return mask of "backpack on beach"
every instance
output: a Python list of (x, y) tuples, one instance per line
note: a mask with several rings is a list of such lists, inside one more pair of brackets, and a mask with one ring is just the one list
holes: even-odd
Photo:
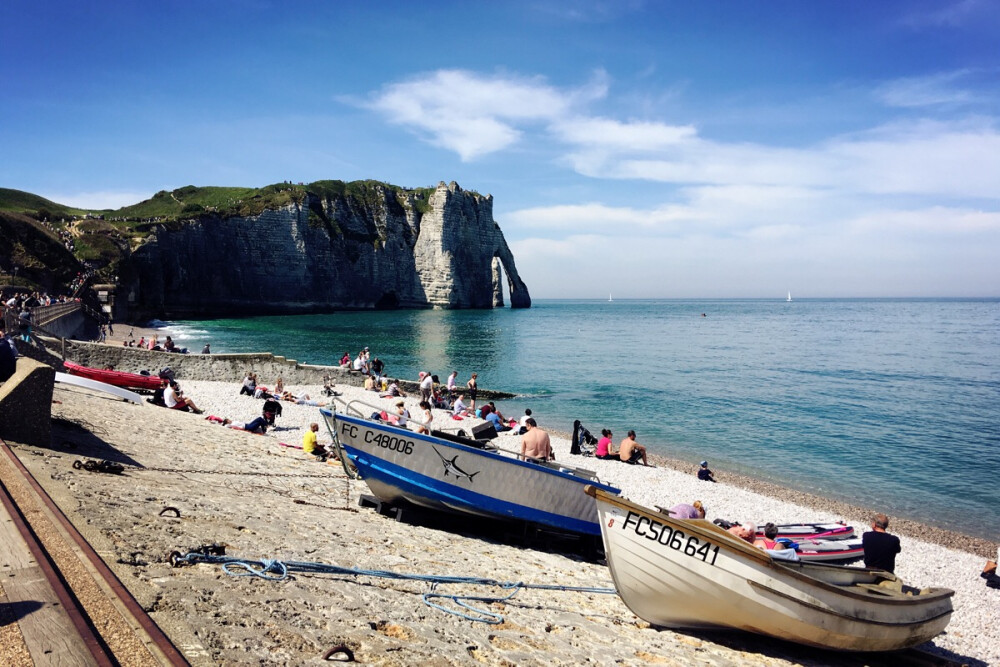
[(593, 456), (597, 439), (583, 426), (579, 420), (574, 420), (574, 429), (571, 442), (571, 454), (589, 456)]

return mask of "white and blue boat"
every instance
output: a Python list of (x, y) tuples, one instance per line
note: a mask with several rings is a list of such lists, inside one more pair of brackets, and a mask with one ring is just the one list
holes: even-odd
[(406, 503), (429, 509), (471, 516), (532, 523), (562, 532), (593, 536), (601, 535), (595, 499), (583, 492), (584, 485), (592, 485), (616, 496), (621, 490), (600, 482), (594, 472), (552, 462), (519, 459), (517, 453), (447, 432), (432, 431), (430, 435), (420, 434), (380, 421), (346, 413), (358, 413), (358, 402), (352, 402), (341, 412), (321, 410), (342, 461), (353, 464), (374, 495), (383, 502), (397, 506)]

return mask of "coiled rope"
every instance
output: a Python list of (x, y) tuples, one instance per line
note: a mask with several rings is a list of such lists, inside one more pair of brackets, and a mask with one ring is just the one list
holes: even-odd
[[(332, 564), (266, 559), (255, 560), (193, 552), (184, 555), (174, 552), (170, 559), (174, 566), (202, 563), (222, 565), (223, 572), (235, 577), (252, 577), (273, 581), (282, 581), (288, 579), (292, 573), (361, 576), (399, 580), (427, 582), (431, 584), (430, 590), (421, 596), (426, 605), (470, 621), (497, 624), (504, 623), (503, 615), (469, 604), (475, 602), (491, 604), (511, 600), (521, 589), (551, 590), (598, 594), (616, 594), (614, 587), (585, 587), (517, 582), (504, 582), (490, 578), (399, 573), (386, 570), (374, 570), (344, 567)], [(479, 596), (450, 594), (437, 591), (437, 587), (443, 584), (459, 584), (497, 587), (511, 592), (502, 596)], [(437, 599), (451, 600), (455, 605), (472, 613), (446, 607), (433, 601)]]

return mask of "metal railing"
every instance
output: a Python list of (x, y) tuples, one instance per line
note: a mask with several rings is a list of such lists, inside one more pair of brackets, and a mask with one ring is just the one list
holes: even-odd
[(32, 321), (32, 325), (45, 325), (73, 312), (83, 309), (83, 304), (76, 302), (66, 302), (62, 303), (58, 303), (47, 306), (41, 306), (30, 309)]

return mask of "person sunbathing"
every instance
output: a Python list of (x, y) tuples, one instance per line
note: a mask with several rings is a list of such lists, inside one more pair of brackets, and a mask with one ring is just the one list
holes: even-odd
[(261, 434), (265, 434), (267, 430), (267, 423), (264, 417), (258, 417), (250, 422), (239, 422), (226, 418), (221, 418), (211, 415), (205, 418), (212, 423), (224, 426), (233, 429)]
[(756, 534), (756, 524), (750, 523), (743, 525), (735, 522), (728, 530), (732, 535), (749, 543), (753, 544)]
[(305, 405), (319, 407), (323, 407), (327, 405), (327, 401), (319, 401), (311, 399), (308, 394), (304, 394), (301, 398), (294, 395), (289, 391), (286, 391), (281, 394), (281, 399), (286, 401), (295, 403), (299, 405)]

